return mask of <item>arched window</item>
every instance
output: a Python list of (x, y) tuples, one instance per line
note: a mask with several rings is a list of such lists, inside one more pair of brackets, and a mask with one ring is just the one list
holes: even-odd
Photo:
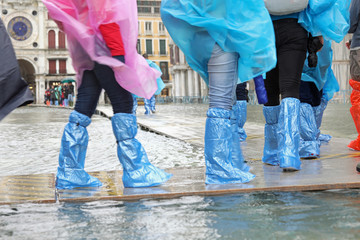
[(48, 33), (48, 48), (50, 49), (54, 49), (56, 48), (55, 43), (55, 32), (54, 30), (50, 30)]
[(65, 49), (66, 47), (65, 34), (62, 32), (60, 30), (58, 36), (59, 40), (58, 38), (59, 42), (59, 47), (57, 48), (61, 49)]

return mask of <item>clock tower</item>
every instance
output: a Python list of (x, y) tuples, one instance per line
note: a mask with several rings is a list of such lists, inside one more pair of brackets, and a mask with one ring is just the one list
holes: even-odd
[(43, 104), (45, 89), (52, 85), (57, 84), (64, 78), (75, 78), (75, 72), (72, 66), (70, 57), (66, 47), (66, 38), (64, 34), (60, 32), (55, 22), (49, 19), (47, 10), (41, 0), (0, 0), (0, 15), (12, 42), (18, 61), (22, 77), (28, 82), (29, 86), (33, 93), (37, 104)]

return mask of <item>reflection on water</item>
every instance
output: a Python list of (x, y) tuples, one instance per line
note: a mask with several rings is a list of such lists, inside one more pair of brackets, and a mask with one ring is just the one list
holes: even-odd
[[(70, 110), (63, 109), (29, 107), (17, 109), (7, 117), (0, 124), (0, 176), (45, 173), (51, 173), (56, 171), (61, 138), (64, 127), (68, 120)], [(204, 165), (203, 154), (203, 149), (191, 145), (178, 140), (169, 138), (152, 133), (139, 130), (137, 138), (143, 145), (148, 154), (150, 161), (154, 164), (163, 168), (170, 168), (180, 166), (191, 167)], [(116, 151), (116, 142), (112, 130), (111, 121), (106, 118), (94, 115), (88, 129), (90, 139), (89, 142), (85, 167), (86, 171), (114, 170), (121, 168)]]
[(137, 202), (122, 202), (110, 201), (78, 203), (42, 204), (21, 204), (9, 206), (0, 206), (0, 238), (12, 237), (16, 239), (24, 238), (33, 239), (52, 239), (56, 238), (65, 239), (360, 239), (360, 190), (338, 190), (336, 191), (292, 193), (261, 193), (211, 197), (202, 197), (196, 196), (165, 200), (145, 200)]

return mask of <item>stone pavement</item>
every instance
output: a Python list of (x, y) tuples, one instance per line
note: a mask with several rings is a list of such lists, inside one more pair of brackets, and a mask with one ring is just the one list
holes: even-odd
[[(87, 188), (68, 190), (56, 190), (54, 184), (55, 174), (40, 174), (36, 175), (0, 177), (0, 204), (9, 204), (17, 202), (31, 202), (46, 203), (58, 201), (84, 201), (107, 200), (135, 200), (147, 198), (170, 198), (193, 195), (200, 195), (204, 196), (229, 194), (243, 192), (272, 191), (297, 191), (320, 190), (351, 188), (360, 188), (360, 174), (356, 172), (356, 166), (360, 159), (360, 152), (351, 151), (345, 146), (350, 140), (345, 138), (333, 138), (330, 143), (321, 146), (321, 158), (314, 160), (302, 160), (302, 170), (295, 172), (284, 172), (278, 167), (270, 166), (262, 164), (261, 160), (263, 145), (263, 125), (248, 122), (245, 126), (248, 137), (246, 142), (241, 143), (245, 158), (251, 166), (256, 178), (249, 183), (243, 184), (209, 185), (205, 185), (205, 168), (182, 168), (166, 169), (174, 175), (168, 182), (158, 187), (131, 189), (123, 188), (121, 171), (94, 172), (90, 173), (100, 179), (104, 185), (100, 188)], [(164, 112), (160, 111), (151, 115), (137, 114), (139, 126), (144, 129), (188, 142), (199, 146), (203, 146), (206, 107), (189, 111)], [(112, 111), (110, 107), (101, 106), (97, 108), (98, 114), (108, 117), (112, 117)]]

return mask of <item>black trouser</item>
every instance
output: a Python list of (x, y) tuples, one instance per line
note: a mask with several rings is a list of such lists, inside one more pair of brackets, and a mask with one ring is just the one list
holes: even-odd
[[(75, 107), (76, 111), (90, 117), (94, 114), (99, 98), (102, 89), (104, 89), (109, 97), (112, 105), (114, 114), (117, 113), (132, 113), (133, 99), (131, 93), (126, 90), (119, 85), (116, 80), (114, 74), (113, 70), (108, 66), (95, 63), (94, 69), (90, 70), (84, 71), (81, 84), (78, 90), (77, 99)], [(116, 56), (117, 59), (124, 62), (124, 56)]]
[(268, 99), (266, 106), (276, 106), (280, 104), (279, 96), (280, 94), (282, 99), (290, 97), (299, 99), (299, 95), (301, 76), (305, 59), (306, 58), (308, 33), (301, 25), (297, 23), (297, 19), (287, 18), (289, 19), (284, 19), (273, 21), (276, 42), (277, 56), (277, 63), (276, 67), (266, 74), (265, 86), (267, 91)]
[(237, 101), (241, 101), (244, 100), (248, 101), (248, 90), (246, 89), (247, 83), (239, 83), (241, 84), (237, 84), (236, 91), (236, 95)]
[(301, 81), (300, 88), (300, 102), (309, 104), (313, 107), (319, 106), (321, 103), (322, 93), (322, 89), (320, 92), (317, 87), (315, 83), (306, 81)]

